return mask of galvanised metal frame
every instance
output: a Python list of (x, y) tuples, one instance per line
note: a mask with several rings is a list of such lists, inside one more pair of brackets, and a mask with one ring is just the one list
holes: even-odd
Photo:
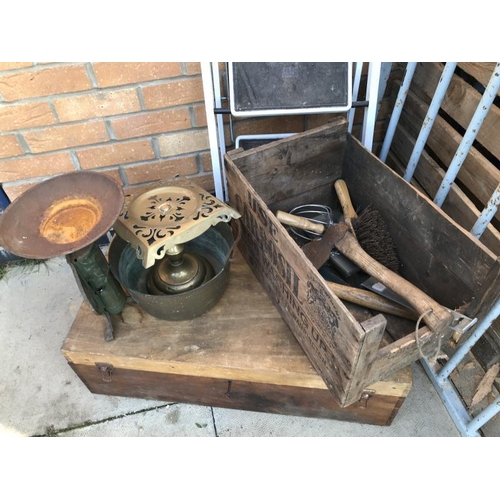
[(225, 185), (225, 174), (222, 169), (223, 161), (222, 149), (225, 151), (225, 141), (220, 142), (219, 132), (224, 130), (222, 126), (218, 127), (216, 122), (217, 118), (215, 114), (215, 97), (214, 88), (220, 88), (220, 84), (215, 85), (211, 62), (201, 62), (203, 89), (207, 120), (207, 125), (210, 149), (212, 167), (216, 197), (224, 201), (227, 201)]
[[(420, 360), (425, 370), (437, 391), (461, 435), (465, 437), (480, 437), (480, 428), (500, 412), (500, 397), (498, 397), (479, 414), (472, 419), (449, 378), (451, 374), (475, 344), (500, 315), (500, 290), (499, 295), (488, 313), (472, 329), (470, 335), (440, 370), (436, 371), (425, 358)], [(500, 88), (500, 64), (498, 62), (465, 134), (450, 165), (434, 200), (437, 206), (442, 206), (480, 128)], [(418, 162), (455, 70), (457, 63), (446, 63), (444, 69), (407, 166), (404, 179), (410, 182), (418, 165)], [(416, 63), (408, 63), (406, 74), (392, 114), (380, 157), (384, 162), (387, 156), (415, 68)], [(500, 185), (499, 184), (470, 232), (478, 239), (498, 210), (500, 203)]]
[[(201, 62), (203, 85), (210, 150), (216, 196), (227, 203), (227, 186), (223, 162), (223, 158), (226, 151), (223, 121), (223, 113), (233, 117), (231, 110), (222, 108), (222, 99), (220, 89), (220, 82), (217, 62)], [(367, 149), (372, 150), (376, 118), (383, 90), (393, 63), (369, 63), (367, 101), (361, 102), (353, 102), (353, 90), (349, 88), (349, 100), (353, 106), (367, 106), (363, 122), (362, 137), (362, 142)], [(357, 96), (362, 67), (363, 63), (356, 63), (356, 73), (354, 87)], [(348, 111), (349, 127), (352, 131), (353, 109)], [(304, 109), (297, 111), (303, 114), (310, 114), (319, 110)], [(332, 112), (332, 108), (324, 108), (320, 112)], [(273, 112), (273, 115), (292, 114), (292, 112), (287, 113)], [(352, 64), (349, 64), (349, 75), (352, 75)], [(265, 112), (258, 116), (270, 114)]]

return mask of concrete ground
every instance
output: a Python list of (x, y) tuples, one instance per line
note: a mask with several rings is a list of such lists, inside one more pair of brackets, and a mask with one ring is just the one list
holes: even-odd
[(414, 384), (411, 391), (391, 426), (383, 427), (320, 419), (287, 416), (156, 401), (96, 395), (90, 393), (66, 362), (60, 349), (83, 300), (70, 269), (63, 258), (56, 258), (34, 269), (13, 268), (0, 283), (0, 408), (0, 437), (53, 436), (78, 437), (189, 436), (193, 437), (286, 436), (406, 437), (421, 436), (431, 437), (460, 436), (456, 428), (419, 363), (413, 365)]

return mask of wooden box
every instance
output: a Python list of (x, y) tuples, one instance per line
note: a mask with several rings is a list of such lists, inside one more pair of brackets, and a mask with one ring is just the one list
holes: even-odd
[(341, 407), (357, 402), (368, 386), (425, 355), (433, 354), (453, 332), (449, 327), (434, 331), (421, 324), (416, 335), (416, 322), (402, 326), (393, 336), (396, 340), (388, 345), (380, 344), (386, 324), (382, 314), (361, 323), (352, 315), (345, 305), (326, 285), (325, 281), (284, 227), (275, 216), (277, 210), (287, 211), (301, 204), (316, 203), (338, 206), (333, 184), (342, 177), (348, 185), (355, 206), (363, 208), (370, 205), (381, 213), (395, 242), (402, 265), (402, 276), (447, 308), (454, 309), (469, 304), (464, 312), (470, 317), (481, 316), (494, 293), (490, 278), (498, 274), (496, 256), (369, 151), (347, 131), (347, 122), (342, 116), (330, 124), (246, 151), (236, 150), (226, 154), (225, 163), (230, 204), (242, 214), (243, 230), (239, 248), (319, 374)]
[[(334, 399), (242, 257), (237, 251), (230, 270), (228, 288), (219, 303), (205, 315), (190, 321), (171, 322), (157, 319), (128, 304), (121, 317), (114, 317), (115, 341), (104, 342), (104, 320), (83, 304), (62, 346), (62, 352), (72, 368), (91, 392), (106, 395), (132, 397), (310, 417), (327, 418), (377, 425), (390, 425), (410, 390), (412, 382), (411, 370), (406, 368), (369, 387), (361, 400), (346, 408), (341, 408)], [(361, 321), (369, 312), (353, 306), (352, 311)]]

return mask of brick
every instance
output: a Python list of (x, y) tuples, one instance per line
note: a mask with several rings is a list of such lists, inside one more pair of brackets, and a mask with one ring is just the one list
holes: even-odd
[(205, 154), (200, 155), (203, 168), (203, 171), (208, 172), (208, 171), (212, 171), (212, 163), (211, 156), (209, 153), (205, 153)]
[(190, 75), (201, 74), (201, 66), (200, 62), (187, 62), (186, 64), (187, 70), (187, 74)]
[(207, 174), (199, 176), (189, 178), (193, 182), (203, 189), (207, 191), (214, 191), (215, 187), (213, 175), (212, 174), (206, 175)]
[(199, 105), (194, 108), (195, 115), (196, 119), (196, 125), (199, 127), (205, 127), (207, 126), (207, 122), (206, 109), (205, 105)]
[(0, 158), (4, 158), (22, 155), (23, 152), (17, 140), (17, 138), (13, 135), (7, 135), (5, 136), (0, 136)]
[(54, 106), (61, 122), (68, 122), (113, 115), (125, 114), (136, 111), (140, 111), (141, 107), (137, 93), (135, 89), (128, 89), (103, 92), (96, 92), (54, 100)]
[(78, 151), (76, 153), (82, 169), (90, 169), (114, 165), (118, 165), (152, 159), (156, 156), (155, 155), (150, 140), (139, 140), (141, 141), (124, 142), (120, 142)]
[(0, 131), (9, 131), (48, 125), (55, 124), (56, 120), (47, 102), (31, 102), (33, 103), (6, 105), (0, 107)]
[(26, 156), (14, 159), (0, 161), (0, 182), (5, 182), (54, 175), (74, 170), (75, 169), (69, 153), (63, 153), (35, 156)]
[(142, 90), (144, 98), (144, 102), (147, 109), (155, 109), (199, 102), (204, 100), (203, 87), (201, 78), (190, 78), (192, 79), (180, 80), (152, 86), (144, 87)]
[(161, 157), (173, 156), (209, 149), (208, 131), (204, 129), (192, 131), (175, 133), (167, 136), (163, 136), (158, 138)]
[(29, 189), (34, 186), (38, 184), (38, 182), (26, 182), (21, 184), (17, 183), (15, 184), (3, 184), (2, 186), (10, 201), (12, 202), (22, 194)]
[(184, 176), (197, 173), (196, 157), (192, 156), (182, 158), (152, 162), (147, 164), (130, 167), (126, 167), (122, 170), (126, 173), (129, 184), (136, 184), (146, 182), (155, 181), (173, 178), (177, 174)]
[(97, 170), (97, 172), (105, 175), (113, 179), (121, 186), (123, 186), (123, 182), (119, 172), (119, 167), (112, 169), (101, 170)]
[(182, 75), (181, 67), (179, 62), (105, 62), (101, 63), (92, 63), (93, 69), (100, 87), (116, 86), (146, 81), (150, 81)]
[(83, 65), (68, 65), (48, 68), (42, 68), (35, 70), (10, 73), (0, 76), (0, 93), (5, 101), (11, 101), (36, 97), (65, 93), (90, 89), (92, 86)]
[(17, 69), (33, 66), (33, 62), (0, 62), (0, 71), (3, 71)]
[(52, 151), (72, 147), (107, 142), (109, 139), (104, 122), (100, 121), (68, 125), (62, 125), (24, 133), (23, 135), (30, 149), (34, 153)]
[(147, 135), (151, 135), (190, 128), (190, 120), (188, 108), (180, 108), (178, 109), (146, 112), (112, 120), (111, 122), (117, 139), (125, 139)]

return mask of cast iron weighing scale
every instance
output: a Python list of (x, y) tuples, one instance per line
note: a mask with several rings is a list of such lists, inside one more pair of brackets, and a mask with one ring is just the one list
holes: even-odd
[[(148, 313), (158, 318), (176, 321), (193, 318), (203, 314), (215, 305), (223, 294), (228, 281), (229, 258), (235, 244), (229, 221), (240, 218), (240, 214), (189, 180), (178, 177), (170, 181), (163, 181), (134, 195), (124, 195), (122, 188), (112, 179), (100, 173), (79, 171), (54, 177), (31, 188), (9, 205), (0, 219), (0, 245), (16, 256), (32, 259), (48, 259), (59, 256), (65, 256), (85, 300), (94, 313), (105, 316), (107, 325), (104, 336), (107, 342), (114, 339), (111, 316), (120, 314), (128, 301), (133, 300)], [(113, 227), (116, 233), (109, 247), (109, 264), (97, 241)]]

